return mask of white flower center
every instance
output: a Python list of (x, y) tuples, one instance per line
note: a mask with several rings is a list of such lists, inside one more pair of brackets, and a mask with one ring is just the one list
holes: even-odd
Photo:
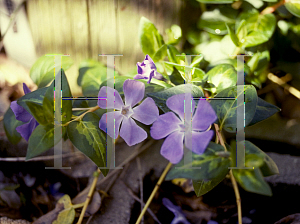
[(128, 118), (134, 114), (133, 110), (132, 110), (131, 106), (127, 105), (129, 106), (124, 105), (126, 106), (122, 106), (121, 114), (127, 117)]

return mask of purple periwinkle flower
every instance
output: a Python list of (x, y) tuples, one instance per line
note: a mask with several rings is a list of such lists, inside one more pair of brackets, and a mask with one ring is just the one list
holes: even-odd
[(148, 82), (146, 83), (150, 83), (152, 78), (158, 79), (162, 79), (163, 77), (161, 74), (156, 71), (156, 67), (153, 61), (149, 55), (146, 55), (144, 61), (140, 63), (139, 61), (137, 64), (137, 68), (138, 74), (133, 78), (136, 79), (148, 79)]
[[(129, 146), (131, 146), (141, 142), (147, 138), (147, 132), (143, 129), (137, 125), (133, 118), (138, 121), (144, 124), (149, 125), (153, 123), (159, 116), (159, 112), (157, 107), (153, 99), (148, 97), (140, 105), (133, 107), (140, 102), (144, 98), (145, 88), (145, 84), (141, 82), (129, 79), (124, 82), (123, 86), (123, 90), (125, 98), (125, 105), (123, 102), (119, 93), (115, 90), (109, 87), (104, 86), (100, 90), (98, 96), (100, 98), (107, 97), (108, 95), (113, 96), (114, 93), (115, 99), (114, 106), (108, 105), (107, 100), (98, 100), (98, 107), (105, 109), (114, 109), (118, 111), (105, 113), (101, 118), (99, 124), (100, 129), (107, 133), (111, 137), (116, 139), (119, 134), (119, 128), (120, 130), (120, 135), (125, 141)], [(112, 129), (107, 132), (107, 122), (111, 121), (115, 121), (115, 133)]]
[[(184, 121), (185, 112), (184, 110), (185, 94), (178, 94), (167, 99), (166, 103), (168, 107), (178, 115), (177, 117), (173, 112), (168, 112), (160, 116), (153, 124), (151, 128), (150, 133), (153, 139), (161, 139), (167, 136), (161, 148), (161, 155), (168, 159), (171, 163), (176, 164), (182, 159), (184, 150), (183, 149), (183, 145), (185, 142), (186, 147), (197, 154), (202, 154), (205, 150), (211, 139), (214, 133), (212, 130), (208, 130), (210, 126), (217, 118), (215, 111), (207, 101), (199, 100), (196, 112), (195, 109), (195, 103), (190, 94), (192, 102), (190, 112), (191, 110), (192, 117), (191, 124), (187, 122), (188, 133), (191, 133), (191, 137), (190, 141), (186, 141), (187, 137), (186, 129)], [(189, 127), (191, 127), (191, 131)]]
[[(34, 117), (21, 106), (17, 104), (17, 101), (13, 101), (10, 107), (14, 113), (17, 120), (24, 122), (26, 122), (25, 124), (21, 125), (16, 128), (17, 132), (19, 132), (22, 137), (27, 141), (29, 140), (29, 138), (34, 130), (39, 124)], [(25, 83), (23, 83), (23, 89), (25, 94), (27, 94), (31, 92)]]

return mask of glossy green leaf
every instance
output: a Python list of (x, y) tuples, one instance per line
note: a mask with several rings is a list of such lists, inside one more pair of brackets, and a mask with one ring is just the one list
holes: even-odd
[[(107, 68), (103, 66), (96, 66), (96, 67), (88, 69), (85, 73), (82, 78), (81, 84), (83, 93), (84, 96), (89, 97), (97, 97), (100, 87), (100, 86), (107, 78)], [(119, 75), (116, 72), (115, 71), (115, 77)]]
[[(62, 100), (62, 124), (64, 124), (69, 121), (71, 120), (72, 114), (72, 100)], [(70, 87), (67, 79), (63, 70), (62, 69), (62, 74), (61, 78), (62, 82), (61, 89), (62, 87), (62, 97), (72, 98)]]
[(46, 122), (50, 124), (53, 123), (54, 123), (54, 89), (54, 80), (48, 88), (45, 94), (45, 96), (43, 100), (43, 114), (44, 112)]
[(106, 67), (103, 64), (95, 60), (91, 59), (87, 59), (87, 60), (82, 61), (79, 66), (79, 75), (77, 79), (77, 83), (80, 87), (81, 86), (82, 80), (82, 79), (84, 75), (88, 70), (92, 68), (97, 67), (101, 68), (102, 67)]
[(263, 1), (261, 0), (244, 0), (247, 2), (254, 6), (254, 7), (258, 9), (264, 5)]
[(181, 26), (179, 26), (175, 24), (173, 24), (170, 29), (166, 29), (165, 32), (167, 34), (168, 38), (167, 44), (169, 45), (171, 44), (175, 45), (178, 44), (182, 36), (182, 31), (180, 27)]
[(61, 211), (59, 213), (56, 220), (51, 223), (54, 224), (72, 224), (75, 218), (75, 211), (73, 207), (72, 206), (71, 200), (69, 196), (70, 195), (64, 195), (63, 197), (59, 199), (58, 204), (63, 204), (64, 208), (63, 206), (64, 209)]
[[(237, 105), (237, 100), (232, 99), (230, 100), (226, 99), (212, 100), (211, 105), (215, 110), (218, 117), (218, 123), (222, 131), (223, 127), (227, 132), (236, 133), (236, 121), (237, 117), (236, 112), (237, 107), (245, 107), (245, 122), (246, 127), (250, 123), (254, 116), (256, 108), (257, 102), (257, 95), (255, 87), (251, 85), (244, 85), (244, 92), (240, 91), (239, 94), (244, 94), (245, 100), (243, 104)], [(215, 98), (237, 98), (237, 87), (235, 86), (225, 89), (216, 95)]]
[(270, 117), (276, 113), (280, 111), (280, 110), (278, 107), (271, 104), (265, 101), (258, 97), (258, 99), (255, 114), (253, 118), (249, 124), (250, 125), (248, 126), (253, 125)]
[(232, 26), (235, 22), (235, 18), (233, 16), (227, 15), (229, 16), (224, 15), (220, 9), (215, 9), (212, 11), (207, 11), (203, 12), (198, 23), (198, 26), (199, 28), (204, 30), (213, 34), (222, 35), (227, 34), (228, 31), (227, 30), (225, 22), (226, 23)]
[(169, 61), (173, 63), (178, 63), (176, 64), (180, 63), (180, 57), (176, 56), (179, 55), (180, 55), (180, 54), (176, 47), (172, 45), (167, 45), (167, 53)]
[(295, 2), (297, 1), (296, 0), (289, 2), (287, 2), (285, 4), (285, 6), (288, 11), (294, 15), (298, 17), (300, 17), (300, 3), (299, 1)]
[(145, 55), (148, 54), (152, 59), (154, 55), (164, 43), (163, 39), (161, 35), (153, 23), (149, 20), (144, 17), (142, 17), (140, 21), (139, 28), (139, 32), (138, 37), (139, 35), (139, 40), (142, 50)]
[(185, 76), (186, 76), (185, 72), (186, 68), (190, 68), (191, 73), (192, 77), (192, 82), (193, 80), (193, 79), (198, 78), (202, 80), (204, 78), (205, 74), (205, 72), (201, 69), (195, 67), (183, 65), (170, 62), (164, 62), (165, 66), (170, 70), (173, 71), (173, 67), (175, 67), (181, 74), (184, 79), (186, 79)]
[(47, 122), (44, 111), (43, 106), (34, 102), (32, 102), (28, 101), (27, 103), (26, 101), (26, 104), (29, 109), (29, 111), (37, 121), (39, 124), (44, 125), (48, 124), (48, 120)]
[(184, 80), (182, 76), (178, 70), (177, 71), (176, 67), (174, 67), (173, 70), (172, 74), (170, 76), (170, 80), (173, 84), (177, 85), (184, 84)]
[[(96, 114), (92, 113), (87, 113), (81, 121), (76, 121), (72, 122), (68, 125), (67, 130), (68, 136), (74, 146), (88, 157), (99, 167), (106, 167), (106, 134), (99, 129), (99, 122), (100, 118)], [(108, 169), (100, 169), (105, 177), (108, 173)]]
[(222, 64), (215, 66), (215, 67), (208, 71), (207, 75), (208, 79), (208, 82), (212, 83), (216, 88), (214, 89), (212, 89), (213, 93), (214, 93), (222, 91), (222, 90), (232, 86), (235, 86), (237, 81), (237, 72), (233, 66), (228, 64)]
[(244, 20), (242, 20), (239, 24), (239, 25), (236, 30), (236, 34), (239, 41), (240, 41), (244, 38), (245, 38), (248, 32), (247, 31), (246, 21)]
[(182, 94), (186, 92), (186, 89), (189, 89), (194, 97), (203, 97), (204, 95), (201, 89), (197, 86), (189, 84), (183, 84), (165, 90), (160, 92), (150, 93), (147, 94), (147, 96), (151, 97), (155, 102), (158, 107), (165, 113), (170, 111), (166, 104), (166, 100), (170, 97), (177, 94)]
[[(224, 180), (229, 171), (229, 169), (228, 168), (226, 173), (224, 172), (223, 174), (214, 179), (208, 180), (193, 180), (193, 185), (195, 192), (198, 197), (203, 195), (210, 191), (215, 187), (223, 180)], [(223, 170), (225, 171), (225, 169)]]
[[(34, 157), (39, 155), (44, 152), (53, 147), (61, 140), (57, 138), (55, 143), (54, 140), (54, 126), (55, 125), (52, 124), (48, 125), (38, 125), (31, 135), (28, 142), (28, 147), (26, 156), (26, 160), (28, 160)], [(62, 136), (64, 136), (66, 129), (65, 127), (62, 127)]]
[(260, 169), (233, 169), (233, 174), (236, 180), (244, 190), (251, 192), (268, 196), (272, 196), (272, 192), (270, 187), (264, 179)]
[(239, 40), (233, 29), (228, 25), (226, 24), (227, 29), (231, 39), (234, 44), (238, 47), (240, 44)]
[[(224, 152), (224, 148), (220, 145), (212, 142), (210, 142), (204, 153), (200, 155), (193, 153), (192, 156), (192, 162), (184, 165), (184, 158), (170, 170), (165, 179), (168, 180), (179, 178), (183, 178), (196, 180), (213, 179), (228, 173), (228, 167), (230, 167), (230, 161), (228, 157), (222, 157), (217, 153)], [(192, 169), (194, 167), (200, 168), (202, 169)], [(197, 147), (196, 145), (192, 147)]]
[(253, 9), (253, 10), (241, 13), (241, 14), (237, 22), (238, 24), (245, 20), (245, 25), (247, 28), (248, 35), (239, 41), (243, 44), (240, 46), (245, 47), (252, 47), (264, 43), (270, 39), (274, 32), (276, 25), (276, 19), (274, 15), (273, 14), (269, 14), (261, 15), (258, 11)]
[(26, 103), (27, 102), (33, 102), (38, 104), (41, 105), (43, 104), (43, 100), (46, 92), (48, 88), (47, 87), (43, 87), (43, 88), (38, 89), (23, 96), (17, 100), (17, 103), (29, 112), (30, 111)]
[(158, 49), (153, 56), (153, 61), (156, 62), (163, 60), (167, 55), (167, 45), (165, 44), (163, 45)]
[[(34, 83), (38, 85), (39, 88), (44, 87), (51, 82), (54, 78), (54, 71), (55, 65), (54, 60), (54, 56), (42, 56), (37, 60), (31, 68), (30, 72), (30, 76)], [(61, 65), (64, 70), (67, 70), (73, 63), (71, 57), (61, 57)], [(55, 56), (58, 57), (60, 56)]]
[(17, 120), (16, 119), (15, 115), (13, 112), (11, 108), (9, 108), (4, 115), (3, 119), (4, 131), (5, 129), (6, 136), (11, 143), (16, 144), (20, 141), (22, 137), (21, 136), (16, 130), (17, 127), (25, 123), (22, 122)]

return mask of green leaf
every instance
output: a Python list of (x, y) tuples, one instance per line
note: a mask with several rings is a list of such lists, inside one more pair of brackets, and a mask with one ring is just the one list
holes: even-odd
[(173, 67), (173, 71), (171, 75), (170, 76), (170, 80), (173, 84), (177, 85), (184, 84), (184, 80), (182, 76), (178, 70), (177, 71), (176, 67)]
[(255, 114), (253, 118), (249, 124), (250, 125), (248, 126), (253, 125), (270, 117), (276, 113), (280, 111), (280, 110), (278, 107), (271, 104), (265, 101), (258, 97), (258, 99)]
[(245, 24), (246, 24), (246, 21), (244, 20), (242, 20), (239, 24), (238, 28), (236, 30), (236, 34), (239, 41), (239, 42), (244, 38), (246, 37), (247, 33), (247, 28)]
[(38, 89), (23, 96), (17, 100), (17, 103), (29, 112), (30, 111), (26, 103), (27, 102), (32, 102), (36, 103), (40, 105), (44, 104), (43, 103), (44, 96), (48, 88), (47, 87), (43, 87), (43, 88)]
[(286, 9), (295, 16), (298, 17), (300, 17), (300, 3), (296, 3), (296, 1), (292, 2), (292, 1), (290, 2), (286, 2), (285, 5)]
[(4, 115), (3, 119), (3, 123), (5, 132), (8, 139), (11, 143), (16, 144), (20, 141), (22, 137), (21, 136), (16, 130), (17, 127), (25, 123), (22, 122), (17, 120), (16, 121), (15, 115), (12, 110), (13, 109), (9, 108)]
[(201, 89), (197, 86), (189, 84), (182, 84), (168, 89), (160, 92), (150, 93), (147, 94), (147, 96), (151, 97), (155, 102), (158, 107), (165, 113), (170, 111), (166, 104), (166, 100), (170, 97), (177, 94), (181, 94), (185, 93), (187, 88), (190, 89), (191, 93), (192, 93), (193, 97), (203, 97), (204, 95)]
[(207, 73), (208, 81), (209, 82), (213, 84), (216, 88), (217, 89), (212, 89), (213, 93), (219, 92), (222, 91), (222, 90), (232, 86), (235, 86), (237, 81), (237, 73), (235, 69), (232, 65), (228, 64), (221, 64), (216, 66)]
[(165, 44), (163, 45), (157, 50), (153, 56), (153, 61), (156, 62), (163, 60), (166, 57), (167, 53), (167, 45)]
[(272, 192), (270, 186), (266, 183), (260, 170), (261, 169), (252, 169), (254, 170), (248, 169), (233, 169), (233, 174), (236, 180), (241, 186), (244, 190), (251, 192), (268, 196), (272, 196)]
[[(86, 155), (88, 157), (99, 167), (106, 167), (106, 134), (99, 129), (99, 122), (100, 118), (96, 114), (92, 113), (87, 113), (81, 121), (74, 121), (69, 124), (67, 128), (68, 137), (76, 148)], [(105, 177), (109, 170), (107, 169), (100, 169)]]
[[(258, 9), (259, 8), (263, 6), (264, 4), (262, 0), (244, 0), (247, 2), (254, 6), (254, 7)], [(278, 0), (274, 0), (276, 1)]]
[(222, 9), (217, 8), (212, 11), (207, 11), (203, 12), (198, 23), (198, 27), (210, 33), (219, 35), (223, 35), (227, 34), (227, 32), (226, 23), (232, 26), (235, 22), (234, 14), (225, 15), (222, 13)]
[[(64, 124), (69, 121), (71, 120), (72, 114), (72, 100), (62, 100), (62, 124)], [(62, 74), (61, 78), (62, 82), (62, 97), (72, 98), (70, 97), (72, 97), (68, 81), (63, 70), (62, 71), (61, 75)]]
[[(107, 68), (103, 66), (96, 66), (96, 67), (88, 69), (85, 73), (82, 78), (82, 82), (81, 83), (82, 87), (83, 95), (87, 97), (97, 97), (99, 90), (100, 85), (107, 79)], [(115, 71), (115, 77), (119, 76), (118, 75)], [(108, 70), (114, 70), (112, 69), (108, 68), (110, 69)]]
[[(259, 166), (264, 176), (268, 176), (276, 174), (279, 174), (279, 172), (278, 168), (276, 164), (268, 155), (255, 145), (249, 141), (246, 140), (245, 143), (245, 150), (246, 160), (247, 162), (247, 157), (249, 157), (249, 155), (256, 155), (262, 159), (263, 159), (263, 164), (262, 164)], [(255, 168), (257, 168), (256, 166)]]
[(180, 54), (176, 47), (172, 45), (167, 45), (167, 53), (169, 61), (173, 63), (180, 63), (180, 57), (179, 57), (175, 55), (180, 55)]
[(43, 114), (44, 112), (46, 122), (50, 124), (53, 123), (54, 123), (54, 89), (54, 80), (48, 88), (45, 94), (45, 96), (43, 100), (43, 104), (42, 109), (43, 107)]
[[(220, 126), (221, 131), (223, 128), (228, 132), (232, 133), (236, 132), (236, 111), (237, 107), (245, 107), (245, 120), (244, 122), (246, 127), (250, 123), (254, 116), (256, 108), (257, 102), (257, 95), (255, 87), (251, 85), (244, 85), (244, 91), (238, 94), (245, 94), (245, 106), (244, 103), (237, 105), (237, 100), (230, 100), (226, 99), (212, 100), (211, 105), (215, 110), (218, 117), (218, 123)], [(237, 87), (235, 86), (225, 89), (216, 95), (215, 98), (237, 98)]]
[(190, 65), (191, 67), (195, 67), (198, 66), (203, 59), (204, 58), (201, 54), (200, 56), (195, 56), (193, 59), (192, 63)]
[(95, 60), (91, 59), (87, 59), (87, 60), (82, 61), (79, 66), (79, 75), (77, 80), (77, 84), (81, 87), (82, 79), (84, 75), (87, 71), (88, 70), (95, 67), (106, 67), (103, 64)]
[(240, 45), (239, 40), (233, 29), (228, 25), (226, 24), (227, 29), (231, 39), (234, 44), (238, 47)]
[(193, 180), (193, 185), (195, 192), (198, 197), (203, 195), (210, 191), (215, 187), (225, 178), (229, 171), (229, 169), (227, 169), (227, 173), (219, 176), (217, 178), (209, 180)]
[(198, 78), (196, 81), (200, 81), (198, 79), (202, 80), (204, 78), (205, 74), (205, 72), (201, 69), (195, 67), (183, 65), (170, 62), (164, 62), (164, 63), (166, 67), (167, 68), (172, 71), (174, 66), (178, 71), (179, 71), (184, 79), (185, 79), (185, 70), (186, 68), (190, 68), (191, 70), (192, 80), (190, 81), (195, 81), (195, 79)]
[[(55, 65), (54, 60), (54, 56), (42, 56), (35, 62), (30, 71), (30, 76), (34, 83), (38, 85), (39, 88), (44, 87), (51, 82), (54, 78), (54, 71)], [(69, 57), (61, 57), (61, 65), (64, 70), (67, 70), (73, 63), (72, 59)], [(60, 56), (55, 56), (58, 57)]]
[(29, 109), (29, 111), (37, 121), (39, 124), (44, 125), (48, 124), (48, 121), (46, 120), (44, 111), (43, 106), (34, 102), (32, 102), (28, 101), (27, 103), (26, 101), (26, 104)]
[(181, 26), (179, 26), (175, 24), (173, 24), (170, 29), (166, 29), (165, 32), (166, 33), (168, 37), (168, 43), (167, 41), (168, 46), (170, 44), (174, 44), (174, 45), (178, 44), (182, 36), (182, 31), (180, 27)]
[(64, 195), (63, 197), (59, 199), (58, 203), (63, 204), (65, 209), (58, 213), (57, 219), (51, 224), (72, 224), (75, 218), (75, 211), (73, 207), (72, 206), (71, 200), (69, 196), (68, 195)]
[[(28, 142), (28, 147), (26, 156), (26, 160), (28, 160), (34, 157), (39, 155), (44, 152), (53, 147), (61, 140), (57, 138), (55, 143), (54, 140), (54, 126), (55, 125), (52, 124), (48, 125), (38, 125), (31, 135)], [(62, 136), (65, 134), (66, 128), (62, 126)]]
[(266, 42), (270, 39), (273, 34), (276, 27), (276, 19), (274, 15), (273, 14), (269, 14), (261, 15), (258, 10), (253, 9), (253, 10), (242, 13), (241, 14), (237, 21), (237, 24), (241, 23), (244, 19), (245, 21), (245, 26), (247, 27), (247, 31), (248, 33), (246, 37), (239, 41), (243, 44), (240, 46), (245, 47), (252, 47)]
[[(192, 153), (192, 162), (184, 165), (184, 158), (170, 170), (165, 179), (168, 180), (179, 178), (183, 178), (196, 180), (213, 179), (219, 176), (223, 176), (224, 173), (228, 174), (228, 168), (230, 165), (230, 161), (228, 157), (223, 157), (219, 156), (219, 152), (224, 152), (224, 148), (220, 145), (212, 142), (210, 142), (204, 153), (200, 155)], [(201, 167), (201, 169), (193, 169), (193, 167)]]
[(232, 3), (235, 1), (233, 0), (197, 0), (198, 2), (210, 4), (224, 4), (229, 3), (227, 4)]
[(142, 50), (145, 55), (148, 54), (152, 59), (154, 55), (164, 43), (163, 38), (153, 23), (149, 20), (144, 17), (142, 17), (140, 21), (139, 28), (139, 32), (138, 37), (139, 35), (139, 40)]

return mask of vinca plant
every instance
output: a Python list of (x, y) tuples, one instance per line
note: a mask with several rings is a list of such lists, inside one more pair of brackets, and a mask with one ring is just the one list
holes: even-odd
[[(109, 149), (107, 142), (121, 137), (129, 147), (151, 138), (156, 140), (164, 139), (159, 153), (169, 162), (141, 214), (137, 221), (139, 223), (161, 182), (165, 179), (170, 180), (178, 178), (192, 179), (196, 196), (200, 196), (210, 191), (226, 178), (231, 178), (237, 200), (239, 224), (242, 217), (241, 204), (237, 182), (245, 191), (271, 196), (272, 192), (264, 177), (280, 173), (276, 165), (272, 159), (258, 147), (246, 139), (228, 142), (223, 133), (237, 134), (239, 111), (243, 111), (242, 127), (246, 128), (264, 120), (281, 110), (257, 96), (257, 91), (265, 81), (269, 73), (270, 51), (269, 43), (275, 30), (299, 32), (299, 27), (295, 23), (300, 15), (300, 4), (285, 0), (264, 8), (265, 2), (258, 0), (254, 1), (210, 0), (205, 1), (199, 0), (203, 11), (196, 31), (190, 31), (186, 39), (192, 44), (188, 54), (180, 52), (177, 46), (183, 36), (179, 26), (173, 25), (167, 32), (167, 39), (163, 37), (152, 22), (142, 16), (139, 27), (139, 36), (141, 48), (145, 56), (144, 61), (138, 62), (135, 71), (125, 75), (94, 60), (83, 61), (79, 67), (78, 85), (82, 87), (83, 97), (73, 98), (64, 72), (72, 65), (71, 57), (53, 56), (44, 56), (38, 59), (31, 69), (30, 74), (38, 89), (31, 92), (24, 83), (23, 87), (25, 95), (13, 102), (4, 117), (4, 124), (7, 137), (13, 143), (17, 143), (23, 137), (28, 143), (26, 160), (38, 156), (53, 147), (62, 139), (71, 141), (74, 146), (88, 157), (98, 166), (105, 177), (111, 168), (108, 162)], [(55, 108), (55, 91), (60, 91), (57, 80), (61, 80), (61, 108)], [(54, 57), (61, 57), (61, 71), (54, 73)], [(287, 23), (284, 18), (289, 12), (296, 16)], [(55, 112), (60, 111), (60, 124), (55, 123)], [(286, 11), (281, 11), (275, 15), (275, 10), (285, 4)], [(55, 132), (59, 126), (61, 133), (60, 138), (55, 138)], [(114, 78), (107, 78), (108, 70), (113, 70)], [(209, 6), (203, 3), (218, 3)], [(242, 77), (242, 84), (237, 83)], [(113, 129), (108, 127), (113, 122)], [(53, 72), (56, 76), (53, 81)], [(236, 149), (245, 149), (240, 152)]]

